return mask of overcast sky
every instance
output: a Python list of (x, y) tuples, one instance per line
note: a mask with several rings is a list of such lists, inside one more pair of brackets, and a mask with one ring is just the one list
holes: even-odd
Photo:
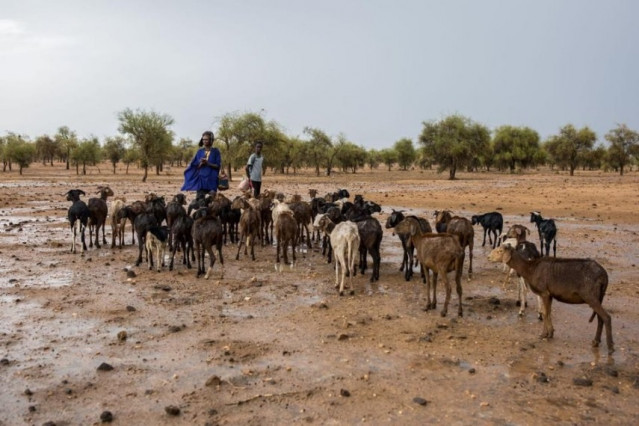
[(368, 148), (386, 148), (405, 136), (416, 142), (424, 121), (437, 120), (457, 112), (493, 129), (502, 125), (530, 126), (544, 139), (568, 123), (592, 128), (603, 142), (605, 133), (621, 122), (639, 131), (639, 0), (387, 0), (361, 0), (97, 1), (60, 1), (0, 0), (0, 136), (10, 131), (31, 136), (56, 133), (58, 126), (67, 125), (81, 137), (116, 135), (118, 126), (117, 113), (126, 108), (151, 110), (173, 116), (175, 137), (197, 139), (204, 129), (217, 130), (216, 118), (228, 112), (261, 112), (266, 120), (276, 120), (289, 136), (303, 136), (304, 126), (320, 128), (332, 137), (343, 133), (350, 141)]

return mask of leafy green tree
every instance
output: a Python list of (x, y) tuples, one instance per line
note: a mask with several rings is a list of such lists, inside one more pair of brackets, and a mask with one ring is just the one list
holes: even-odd
[[(264, 142), (266, 128), (266, 124), (260, 114), (251, 112), (243, 114), (233, 113), (226, 114), (220, 118), (218, 131), (215, 135), (217, 140), (224, 144), (225, 149), (221, 151), (223, 155), (222, 159), (223, 163), (227, 164), (227, 174), (230, 180), (232, 180), (232, 167), (237, 170), (245, 165), (248, 158), (253, 149), (255, 142), (260, 141)], [(266, 142), (263, 147), (265, 150), (265, 158), (269, 161), (267, 153), (270, 148)]]
[[(329, 163), (329, 157), (333, 154), (334, 150), (333, 144), (330, 138), (322, 130), (314, 128), (306, 127), (303, 132), (311, 137), (305, 144), (304, 142), (304, 155), (305, 155), (309, 165), (315, 168), (316, 176), (320, 176), (320, 168), (324, 165)], [(327, 169), (327, 175), (330, 175), (330, 169)]]
[(84, 140), (74, 149), (71, 155), (71, 160), (76, 168), (76, 174), (79, 174), (79, 165), (82, 164), (82, 174), (86, 176), (86, 165), (95, 165), (101, 161), (101, 148), (98, 140), (96, 137), (92, 137)]
[(55, 142), (57, 145), (61, 153), (63, 158), (66, 162), (66, 169), (69, 170), (70, 166), (71, 154), (72, 150), (76, 148), (78, 144), (77, 136), (75, 132), (70, 130), (67, 126), (61, 126), (54, 137)]
[(397, 162), (400, 168), (405, 171), (414, 163), (417, 157), (417, 154), (413, 144), (412, 140), (408, 138), (404, 138), (397, 141), (394, 145), (394, 149), (397, 154)]
[(574, 171), (584, 160), (586, 155), (592, 148), (597, 138), (596, 133), (587, 127), (577, 130), (571, 123), (561, 128), (558, 135), (551, 136), (546, 143), (546, 149), (549, 154), (553, 158), (553, 162), (561, 167), (569, 168), (570, 176), (574, 176)]
[(381, 163), (381, 158), (380, 151), (378, 150), (373, 149), (369, 149), (367, 153), (366, 160), (366, 164), (368, 165), (370, 170), (376, 169)]
[(135, 146), (133, 146), (126, 149), (123, 157), (122, 162), (126, 165), (125, 174), (128, 174), (129, 168), (130, 165), (138, 162), (140, 158), (139, 149)]
[(126, 150), (125, 143), (125, 139), (120, 136), (115, 136), (113, 137), (107, 137), (103, 148), (103, 152), (106, 157), (111, 163), (113, 167), (113, 174), (116, 174), (116, 168), (117, 164), (121, 161), (124, 156)]
[(388, 168), (388, 171), (391, 171), (393, 165), (397, 162), (398, 156), (397, 152), (393, 149), (392, 148), (388, 148), (380, 151), (380, 156), (381, 162), (385, 164)]
[(502, 126), (496, 129), (492, 142), (494, 154), (494, 162), (499, 169), (508, 168), (512, 174), (517, 167), (524, 169), (535, 165), (535, 156), (540, 148), (540, 138), (538, 133), (533, 129), (526, 127)]
[(8, 133), (3, 139), (2, 162), (3, 160), (3, 171), (7, 170), (12, 171), (12, 166), (15, 161), (16, 163), (16, 158), (15, 151), (19, 148), (17, 147), (26, 143), (25, 139), (20, 135), (12, 132), (8, 132)]
[(277, 166), (280, 170), (281, 173), (289, 174), (291, 167), (293, 170), (294, 175), (298, 169), (303, 166), (304, 162), (303, 154), (304, 144), (300, 138), (294, 137), (286, 137), (284, 143), (280, 144), (280, 148), (277, 150), (281, 153), (277, 158)]
[(36, 156), (36, 148), (34, 144), (28, 142), (22, 141), (12, 146), (10, 150), (10, 154), (12, 161), (19, 165), (19, 174), (22, 175), (23, 169), (28, 168), (31, 163), (35, 160)]
[(489, 147), (490, 133), (487, 127), (460, 115), (451, 115), (438, 122), (432, 121), (423, 123), (423, 129), (419, 139), (427, 155), (433, 158), (439, 166), (437, 171), (441, 172), (445, 170), (449, 170), (449, 179), (454, 180), (458, 169), (471, 164), (472, 160)]
[(57, 150), (57, 145), (55, 141), (48, 135), (42, 135), (37, 138), (35, 143), (36, 151), (37, 156), (42, 160), (42, 164), (45, 166), (48, 160), (53, 167), (53, 160), (56, 154)]
[(624, 124), (618, 124), (616, 128), (608, 132), (605, 137), (610, 143), (607, 155), (608, 163), (614, 168), (619, 170), (620, 175), (623, 176), (625, 166), (632, 163), (633, 158), (639, 157), (639, 133), (630, 129)]
[(345, 141), (341, 145), (336, 155), (335, 160), (345, 173), (349, 168), (352, 173), (356, 173), (357, 168), (365, 165), (367, 154), (365, 149), (351, 142)]
[(120, 125), (118, 129), (120, 133), (131, 136), (135, 145), (138, 149), (140, 163), (144, 171), (142, 182), (146, 182), (148, 175), (148, 169), (150, 165), (156, 164), (156, 173), (159, 173), (163, 159), (166, 158), (168, 152), (172, 144), (173, 134), (169, 128), (174, 122), (173, 118), (166, 114), (160, 114), (152, 111), (148, 112), (140, 110), (134, 111), (127, 108), (118, 114)]
[(177, 166), (180, 167), (184, 164), (188, 164), (194, 155), (197, 150), (197, 146), (192, 139), (188, 138), (181, 138), (177, 144), (174, 151), (174, 158), (177, 162)]
[(593, 170), (598, 170), (603, 168), (607, 158), (607, 149), (600, 144), (593, 149), (589, 151), (584, 155), (583, 164), (584, 169)]

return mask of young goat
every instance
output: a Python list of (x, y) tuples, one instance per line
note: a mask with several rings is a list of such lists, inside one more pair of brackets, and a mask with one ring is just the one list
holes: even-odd
[(544, 256), (544, 245), (546, 249), (545, 256), (549, 256), (549, 250), (551, 242), (553, 243), (553, 257), (556, 257), (556, 237), (557, 229), (553, 219), (544, 219), (539, 212), (531, 212), (530, 222), (536, 224), (539, 234), (541, 255)]
[(486, 240), (486, 235), (488, 235), (490, 245), (494, 248), (498, 245), (498, 236), (502, 233), (503, 227), (503, 216), (498, 212), (492, 212), (479, 215), (473, 215), (471, 218), (471, 225), (481, 224), (483, 231), (483, 240), (482, 247), (485, 246)]
[(169, 270), (173, 270), (174, 262), (174, 258), (178, 247), (180, 247), (183, 255), (183, 259), (182, 263), (190, 269), (191, 267), (191, 260), (195, 261), (192, 232), (193, 218), (187, 215), (179, 216), (172, 222), (172, 226), (170, 230), (173, 240), (173, 246), (171, 250), (171, 258), (169, 266)]
[(82, 252), (86, 251), (87, 247), (85, 241), (85, 232), (90, 213), (88, 207), (84, 201), (80, 200), (80, 195), (86, 195), (84, 191), (77, 189), (71, 189), (66, 194), (66, 200), (72, 202), (71, 206), (68, 210), (68, 217), (73, 234), (71, 252), (76, 253), (75, 241), (79, 229), (82, 246)]
[[(516, 238), (509, 238), (502, 241), (502, 245), (508, 245), (515, 248), (519, 252), (528, 260), (540, 258), (541, 256), (534, 243), (527, 241), (517, 242)], [(527, 305), (527, 294), (528, 286), (523, 277), (518, 274), (518, 291), (517, 304), (520, 308), (518, 313), (521, 318)], [(543, 319), (543, 313), (542, 308), (543, 306), (541, 298), (537, 295), (538, 320)], [(509, 282), (510, 274), (515, 270), (510, 268), (505, 263), (504, 265), (509, 271), (506, 276), (505, 287)]]
[[(172, 229), (173, 224), (178, 217), (185, 216), (187, 215), (187, 210), (182, 206), (186, 205), (186, 196), (182, 193), (178, 193), (173, 197), (172, 201), (167, 204), (166, 209), (166, 219), (168, 228)], [(173, 251), (173, 234), (172, 231), (169, 235), (169, 240), (168, 242), (169, 250)]]
[(149, 270), (153, 269), (153, 262), (154, 252), (157, 261), (156, 266), (157, 273), (161, 271), (161, 267), (165, 267), (165, 263), (164, 259), (169, 235), (169, 228), (165, 226), (157, 227), (159, 226), (153, 226), (148, 229), (145, 238), (145, 245), (149, 266)]
[(598, 263), (591, 259), (566, 259), (542, 257), (538, 259), (528, 260), (520, 253), (509, 245), (502, 245), (491, 252), (488, 260), (506, 263), (525, 279), (533, 292), (541, 297), (543, 302), (544, 324), (541, 338), (553, 338), (554, 332), (551, 317), (551, 305), (553, 299), (570, 304), (587, 304), (594, 310), (590, 322), (596, 315), (598, 319), (596, 334), (592, 343), (595, 348), (600, 345), (602, 328), (605, 324), (608, 351), (610, 355), (614, 350), (611, 326), (611, 317), (602, 306), (608, 283), (608, 275), (605, 269)]
[(238, 228), (240, 234), (236, 259), (239, 260), (240, 253), (243, 243), (245, 248), (244, 255), (248, 256), (248, 247), (250, 246), (251, 257), (254, 262), (255, 260), (254, 248), (255, 240), (259, 237), (261, 226), (261, 217), (259, 211), (249, 202), (243, 197), (238, 197), (233, 200), (231, 207), (234, 208), (240, 208), (242, 211)]
[[(425, 310), (435, 309), (437, 304), (436, 295), (437, 277), (441, 274), (446, 290), (446, 296), (441, 315), (446, 317), (451, 294), (451, 287), (448, 277), (448, 272), (455, 271), (455, 280), (459, 303), (458, 308), (458, 316), (463, 317), (461, 279), (464, 257), (464, 250), (460, 244), (457, 237), (447, 233), (422, 233), (417, 220), (410, 218), (406, 218), (395, 227), (396, 231), (409, 234), (416, 249), (417, 257), (423, 270), (423, 280), (427, 285), (427, 304)], [(432, 297), (431, 302), (431, 283), (429, 275), (429, 270), (433, 272)]]

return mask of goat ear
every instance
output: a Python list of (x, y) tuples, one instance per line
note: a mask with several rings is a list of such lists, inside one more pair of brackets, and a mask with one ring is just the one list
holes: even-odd
[(78, 190), (78, 193), (82, 195), (86, 195), (86, 193), (82, 190)]

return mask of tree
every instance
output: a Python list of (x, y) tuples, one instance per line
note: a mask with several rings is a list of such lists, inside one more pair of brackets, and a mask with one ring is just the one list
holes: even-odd
[(116, 174), (116, 167), (117, 163), (121, 161), (124, 156), (126, 150), (125, 143), (125, 139), (120, 136), (115, 136), (113, 137), (107, 137), (103, 148), (103, 152), (106, 157), (112, 163), (113, 169), (113, 174)]
[(237, 169), (244, 165), (253, 148), (253, 146), (258, 140), (264, 142), (265, 131), (266, 127), (264, 120), (260, 114), (251, 112), (243, 114), (233, 113), (226, 114), (219, 119), (220, 124), (216, 137), (216, 141), (220, 141), (224, 144), (225, 148), (222, 152), (223, 156), (223, 163), (227, 164), (227, 173), (230, 181), (232, 178), (231, 167)]
[[(333, 144), (330, 138), (322, 130), (314, 128), (306, 127), (303, 132), (311, 137), (304, 145), (304, 155), (305, 155), (309, 165), (315, 167), (316, 175), (319, 176), (321, 167), (329, 162), (329, 158), (332, 154), (334, 150)], [(327, 174), (330, 175), (330, 170), (327, 168)]]
[(35, 144), (36, 152), (39, 157), (42, 161), (42, 164), (45, 165), (48, 160), (52, 167), (53, 165), (53, 159), (56, 154), (57, 150), (57, 144), (52, 138), (47, 135), (42, 135), (37, 138)]
[(36, 148), (34, 144), (28, 142), (22, 141), (18, 143), (11, 147), (10, 154), (11, 158), (19, 167), (19, 174), (22, 175), (23, 168), (28, 168), (29, 166), (34, 160), (36, 156)]
[(417, 157), (416, 151), (414, 147), (411, 139), (407, 138), (403, 138), (394, 143), (394, 149), (397, 154), (397, 162), (400, 167), (405, 171), (414, 163)]
[(172, 143), (173, 133), (169, 128), (174, 122), (173, 118), (166, 114), (160, 114), (153, 111), (149, 112), (140, 110), (134, 111), (128, 108), (118, 114), (120, 125), (118, 129), (120, 133), (131, 136), (135, 145), (138, 149), (140, 163), (144, 170), (142, 182), (146, 182), (148, 174), (148, 169), (151, 164), (156, 164), (158, 174), (162, 163), (161, 162), (166, 155)]
[(380, 156), (381, 162), (385, 164), (388, 168), (388, 171), (391, 171), (393, 164), (397, 163), (398, 156), (397, 151), (396, 153), (395, 149), (388, 148), (380, 151)]
[(368, 165), (370, 170), (376, 169), (379, 165), (381, 162), (381, 156), (379, 151), (374, 149), (369, 149), (367, 152), (366, 160), (366, 164)]
[(539, 143), (540, 139), (539, 135), (535, 130), (525, 127), (501, 126), (495, 130), (495, 133), (492, 141), (494, 154), (493, 161), (499, 169), (508, 168), (512, 174), (517, 167), (523, 169), (535, 165), (535, 157), (540, 147)]
[(439, 166), (437, 171), (449, 170), (449, 179), (455, 179), (458, 168), (470, 165), (472, 160), (489, 147), (490, 131), (484, 126), (460, 115), (452, 115), (438, 122), (432, 121), (423, 123), (424, 128), (419, 138), (427, 156), (432, 157)]
[(366, 164), (367, 153), (365, 149), (350, 142), (346, 141), (341, 144), (335, 158), (337, 163), (345, 173), (349, 168), (355, 174), (358, 167), (362, 167)]
[(192, 139), (188, 138), (181, 138), (175, 148), (174, 153), (174, 159), (176, 160), (178, 168), (179, 166), (180, 168), (183, 164), (183, 162), (187, 165), (194, 155), (197, 150), (197, 146)]
[(61, 126), (58, 131), (54, 137), (55, 142), (61, 151), (62, 155), (66, 162), (66, 169), (69, 170), (70, 168), (71, 151), (78, 146), (77, 136), (76, 133), (72, 131), (66, 126)]
[(631, 163), (632, 159), (639, 155), (639, 133), (630, 129), (624, 124), (618, 124), (616, 128), (608, 132), (605, 137), (611, 144), (608, 150), (607, 155), (608, 163), (614, 168), (619, 170), (621, 176), (623, 176), (625, 166)]
[(91, 165), (95, 165), (101, 161), (101, 148), (98, 140), (95, 136), (82, 141), (77, 148), (73, 150), (71, 159), (76, 168), (76, 174), (79, 174), (79, 165), (82, 164), (82, 174), (86, 176), (86, 168), (87, 164)]
[(553, 163), (565, 168), (569, 168), (570, 176), (574, 176), (574, 171), (584, 160), (589, 150), (591, 150), (597, 138), (596, 134), (592, 130), (587, 127), (577, 130), (571, 123), (561, 128), (558, 135), (551, 136), (546, 143), (546, 150), (552, 158)]
[(139, 161), (140, 156), (137, 147), (133, 146), (125, 150), (124, 156), (123, 156), (122, 160), (125, 165), (126, 165), (125, 174), (128, 174), (129, 168), (130, 165)]

